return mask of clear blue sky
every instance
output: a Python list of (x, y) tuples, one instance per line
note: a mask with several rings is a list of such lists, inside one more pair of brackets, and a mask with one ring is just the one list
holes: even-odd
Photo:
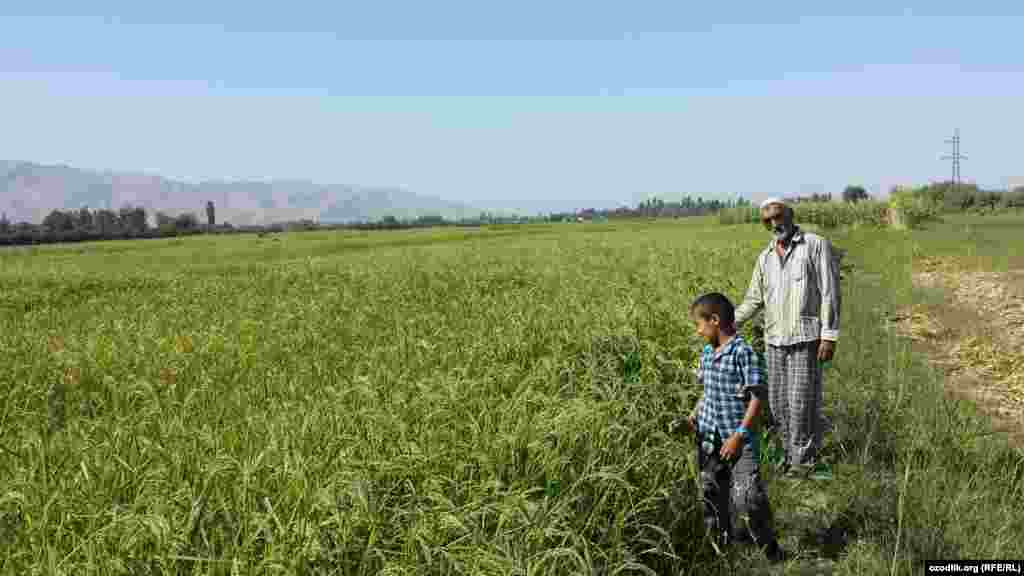
[(860, 183), (876, 194), (897, 183), (923, 183), (948, 176), (944, 140), (959, 126), (963, 136), (964, 177), (985, 186), (1003, 186), (1024, 175), (1024, 2), (918, 2), (901, 7), (885, 2), (684, 3), (680, 2), (393, 2), (174, 2), (104, 1), (55, 3), (40, 0), (0, 5), (0, 158), (69, 164), (80, 168), (144, 171), (180, 179), (302, 178), (324, 183), (395, 186), (483, 207), (533, 211), (616, 206), (651, 194), (742, 195), (757, 200), (771, 194), (838, 192), (848, 183)]

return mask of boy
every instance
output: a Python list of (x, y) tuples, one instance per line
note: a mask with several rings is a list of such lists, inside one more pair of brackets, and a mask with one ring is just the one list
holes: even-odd
[(773, 532), (772, 515), (764, 485), (760, 476), (757, 442), (750, 428), (760, 409), (765, 389), (756, 353), (734, 329), (734, 306), (723, 294), (711, 293), (700, 297), (692, 304), (690, 312), (698, 333), (706, 342), (698, 367), (698, 381), (703, 384), (703, 395), (688, 419), (689, 429), (696, 431), (697, 461), (701, 476), (705, 526), (715, 535), (718, 544), (727, 545), (733, 535), (732, 516), (734, 511), (746, 526), (736, 532), (738, 539), (744, 539), (749, 534), (772, 562), (782, 561), (783, 555)]

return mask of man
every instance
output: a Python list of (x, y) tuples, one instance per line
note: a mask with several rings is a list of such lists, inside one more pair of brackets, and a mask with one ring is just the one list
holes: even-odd
[(815, 467), (822, 440), (822, 363), (832, 360), (839, 333), (840, 291), (838, 262), (828, 239), (802, 230), (794, 224), (793, 209), (780, 199), (770, 198), (760, 205), (762, 222), (774, 235), (772, 242), (758, 257), (746, 297), (736, 311), (735, 322), (739, 327), (763, 307), (765, 350), (770, 412), (781, 433), (784, 455), (782, 470), (791, 476), (805, 476)]

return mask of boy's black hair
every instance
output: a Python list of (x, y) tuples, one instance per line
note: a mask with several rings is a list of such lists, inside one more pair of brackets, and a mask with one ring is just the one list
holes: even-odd
[(733, 305), (727, 297), (720, 293), (715, 292), (705, 294), (696, 299), (691, 306), (691, 312), (697, 312), (701, 318), (708, 320), (713, 314), (717, 314), (722, 324), (727, 325), (733, 324), (735, 320), (735, 310)]

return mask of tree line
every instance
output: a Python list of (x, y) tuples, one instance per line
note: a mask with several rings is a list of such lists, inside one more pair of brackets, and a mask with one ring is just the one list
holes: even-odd
[(362, 230), (389, 230), (449, 226), (480, 226), (484, 225), (647, 217), (678, 217), (706, 215), (727, 207), (749, 205), (749, 201), (741, 198), (734, 201), (709, 200), (687, 197), (675, 202), (652, 198), (642, 201), (634, 208), (625, 207), (609, 210), (591, 208), (531, 217), (501, 215), (482, 212), (478, 216), (453, 220), (431, 215), (400, 219), (390, 214), (379, 219), (340, 224), (326, 224), (307, 219), (262, 225), (234, 226), (227, 222), (216, 224), (214, 202), (207, 202), (205, 223), (193, 213), (187, 212), (173, 216), (159, 210), (153, 215), (152, 224), (145, 207), (127, 205), (117, 210), (106, 209), (92, 210), (86, 207), (75, 210), (52, 210), (40, 224), (25, 222), (11, 223), (5, 215), (0, 215), (0, 245), (16, 245), (122, 239), (155, 238), (202, 234), (256, 233), (262, 235), (286, 231), (347, 229)]
[(599, 209), (589, 208), (578, 210), (574, 212), (561, 212), (549, 214), (545, 219), (554, 222), (586, 220), (599, 220), (637, 218), (677, 218), (709, 215), (726, 208), (749, 206), (751, 201), (740, 197), (733, 200), (707, 199), (699, 197), (686, 196), (677, 201), (667, 201), (654, 197), (642, 201), (634, 208), (624, 206), (613, 209)]
[(153, 238), (193, 234), (228, 229), (230, 225), (214, 226), (214, 207), (211, 201), (207, 206), (207, 224), (202, 224), (194, 213), (184, 213), (173, 217), (159, 211), (154, 214), (155, 226), (151, 226), (146, 209), (140, 206), (127, 205), (117, 210), (105, 209), (91, 210), (86, 207), (76, 210), (52, 210), (39, 225), (27, 222), (11, 223), (5, 214), (0, 215), (0, 245), (42, 244), (46, 243), (120, 239)]
[[(17, 245), (121, 239), (156, 238), (200, 234), (256, 233), (261, 235), (286, 231), (347, 229), (362, 230), (390, 230), (431, 227), (455, 226), (472, 227), (497, 224), (517, 224), (535, 222), (570, 222), (641, 218), (677, 218), (710, 215), (725, 209), (751, 207), (750, 201), (743, 198), (728, 200), (696, 198), (686, 196), (676, 201), (668, 201), (655, 197), (640, 202), (634, 207), (623, 206), (613, 209), (588, 208), (531, 217), (498, 215), (482, 212), (478, 216), (453, 220), (430, 215), (401, 219), (388, 215), (381, 219), (339, 224), (326, 224), (307, 219), (262, 225), (234, 226), (227, 222), (216, 224), (214, 202), (206, 202), (204, 222), (196, 214), (188, 212), (172, 216), (160, 211), (155, 212), (152, 226), (146, 208), (128, 205), (117, 210), (103, 209), (52, 210), (39, 225), (27, 222), (11, 223), (4, 214), (0, 216), (0, 245)], [(1009, 191), (984, 190), (973, 184), (955, 184), (951, 182), (940, 182), (919, 188), (915, 193), (923, 196), (946, 212), (975, 210), (986, 211), (1024, 207), (1024, 185)], [(841, 201), (851, 203), (869, 200), (870, 196), (862, 186), (852, 185), (842, 190)], [(790, 197), (789, 202), (833, 202), (832, 193)]]
[[(928, 200), (943, 212), (984, 211), (996, 211), (1001, 209), (1020, 208), (1024, 207), (1024, 186), (1019, 186), (1009, 190), (985, 190), (972, 183), (955, 183), (951, 181), (944, 181), (929, 184), (915, 189), (914, 194)], [(842, 194), (842, 201), (854, 203), (872, 198), (862, 186), (851, 185), (846, 187)], [(832, 194), (815, 194), (808, 197), (788, 198), (792, 203), (811, 202), (829, 202), (833, 200)]]
[(957, 184), (948, 181), (932, 184), (923, 188), (920, 193), (938, 205), (946, 212), (971, 211), (992, 212), (1004, 209), (1017, 209), (1024, 208), (1024, 186), (1019, 186), (1011, 190), (985, 190), (972, 183), (968, 184), (961, 183)]

